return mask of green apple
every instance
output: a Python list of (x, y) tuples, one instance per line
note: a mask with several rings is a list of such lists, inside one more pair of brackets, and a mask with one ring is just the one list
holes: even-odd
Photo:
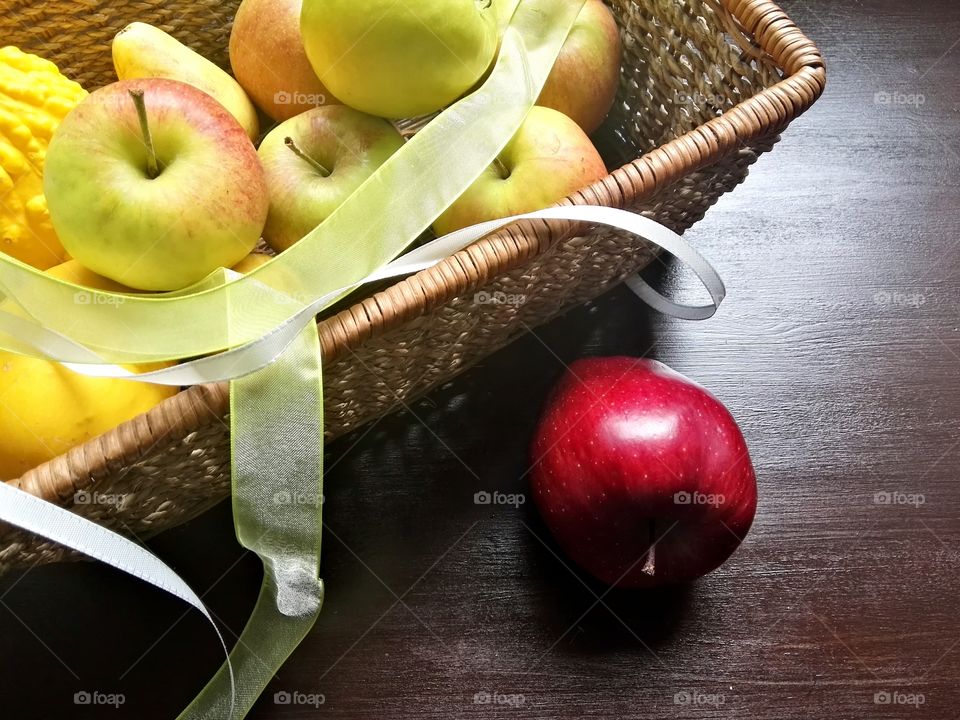
[(585, 133), (573, 120), (553, 109), (534, 106), (519, 130), (492, 165), (434, 222), (433, 229), (438, 236), (476, 223), (545, 208), (561, 200), (581, 188), (605, 177), (607, 172), (603, 161)]
[(456, 100), (478, 81), (493, 61), (498, 44), (496, 17), (489, 0), (304, 0), (301, 15), (301, 31), (307, 56), (320, 80), (341, 101), (361, 111), (388, 118), (413, 117), (434, 112)]
[(395, 152), (404, 144), (403, 137), (389, 121), (340, 105), (331, 105), (310, 110), (281, 123), (263, 139), (258, 152), (265, 171), (270, 200), (270, 207), (263, 238), (277, 251), (285, 250), (306, 235), (324, 220)]
[(312, 108), (338, 102), (316, 76), (306, 56), (300, 32), (301, 0), (242, 0), (233, 22), (229, 44), (229, 57), (234, 76), (254, 101), (267, 115), (276, 120), (285, 120)]
[[(577, 17), (536, 104), (558, 110), (574, 120), (589, 134), (593, 133), (605, 119), (615, 99), (620, 74), (621, 54), (620, 34), (612, 12), (601, 0), (587, 0)], [(520, 0), (495, 0), (494, 5), (502, 34)]]
[(66, 116), (55, 132), (46, 154), (44, 189), (53, 226), (69, 254), (90, 270), (124, 285), (141, 290), (176, 290), (198, 281), (220, 266), (230, 267), (250, 253), (259, 238), (269, 209), (265, 178), (255, 150), (241, 125), (216, 100), (198, 89), (178, 81), (154, 78), (116, 82), (92, 93)]

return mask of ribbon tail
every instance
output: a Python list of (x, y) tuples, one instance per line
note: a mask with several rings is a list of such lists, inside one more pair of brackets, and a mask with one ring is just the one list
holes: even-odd
[[(227, 646), (212, 617), (201, 600), (180, 576), (153, 554), (125, 537), (60, 507), (4, 483), (0, 481), (0, 521), (11, 524), (97, 559), (159, 588), (182, 600), (201, 612), (215, 632), (226, 655)], [(235, 690), (230, 657), (220, 669), (222, 691), (228, 707), (233, 705)]]
[[(254, 611), (230, 655), (229, 665), (225, 664), (182, 714), (180, 720), (244, 718), (273, 676), (314, 625), (323, 604), (323, 585), (319, 577), (322, 517), (323, 419), (321, 356), (316, 326), (311, 323), (273, 364), (231, 382), (231, 431), (234, 523), (239, 542), (259, 556), (264, 564), (264, 579)], [(236, 678), (236, 703), (231, 705), (230, 666)]]

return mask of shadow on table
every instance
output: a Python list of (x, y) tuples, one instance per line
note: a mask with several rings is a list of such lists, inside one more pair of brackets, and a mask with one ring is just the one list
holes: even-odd
[(556, 645), (555, 652), (598, 654), (634, 647), (654, 651), (670, 642), (677, 627), (692, 610), (692, 588), (687, 584), (644, 590), (610, 588), (573, 565), (553, 540), (532, 504), (525, 522), (536, 538), (531, 536), (527, 553), (533, 595), (540, 600), (539, 615), (548, 623), (570, 628), (566, 637)]

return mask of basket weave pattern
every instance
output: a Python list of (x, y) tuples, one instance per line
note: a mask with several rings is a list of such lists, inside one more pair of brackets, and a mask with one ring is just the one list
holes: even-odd
[[(568, 204), (599, 204), (636, 210), (680, 232), (697, 222), (717, 199), (743, 181), (755, 158), (771, 148), (786, 125), (820, 97), (826, 78), (821, 54), (774, 3), (763, 0), (607, 0), (618, 19), (624, 44), (620, 87), (616, 106), (596, 139), (614, 173), (564, 201)], [(324, 358), (326, 428), (331, 437), (347, 432), (440, 384), (525, 331), (602, 292), (649, 263), (655, 254), (647, 244), (619, 233), (562, 223), (524, 222), (490, 236), (441, 263), (323, 320), (319, 326)], [(141, 538), (193, 518), (229, 494), (229, 446), (225, 384), (190, 388), (144, 414), (11, 482), (39, 496), (56, 501), (97, 522)], [(106, 0), (0, 0), (0, 30), (5, 40), (56, 62), (67, 75), (91, 90), (114, 80), (109, 48), (114, 33), (134, 19), (159, 26), (224, 67), (231, 22), (238, 0)], [(60, 547), (13, 528), (0, 525), (0, 568), (59, 560), (70, 555)], [(479, 289), (526, 297), (522, 304), (481, 304), (474, 300)]]

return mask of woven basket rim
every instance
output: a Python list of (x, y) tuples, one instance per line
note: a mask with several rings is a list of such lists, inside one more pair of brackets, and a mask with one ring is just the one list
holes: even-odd
[[(826, 88), (826, 68), (821, 52), (776, 3), (769, 0), (713, 0), (726, 10), (758, 47), (782, 71), (783, 79), (703, 124), (611, 172), (607, 177), (573, 194), (558, 205), (602, 205), (621, 208), (647, 198), (689, 174), (716, 161), (735, 148), (768, 134), (776, 134), (817, 100)], [(438, 306), (536, 258), (560, 240), (575, 235), (582, 225), (568, 222), (522, 221), (488, 236), (433, 267), (408, 277), (317, 324), (324, 359), (327, 363), (349, 353), (368, 340), (396, 328)], [(172, 433), (185, 435), (223, 417), (228, 408), (228, 386), (224, 383), (191, 387), (158, 404), (152, 410), (33, 469), (8, 483), (47, 500), (63, 503), (104, 475), (139, 460), (147, 450)]]
[[(784, 80), (757, 93), (715, 118), (674, 139), (611, 172), (606, 177), (576, 192), (557, 205), (602, 205), (620, 208), (651, 196), (687, 174), (704, 167), (721, 158), (731, 148), (779, 130), (811, 106), (822, 94), (826, 81), (825, 61), (818, 49), (774, 2), (763, 0), (720, 0), (721, 4), (785, 74)], [(540, 255), (561, 239), (572, 236), (583, 224), (570, 222), (520, 221), (482, 239), (431, 268), (403, 280), (318, 323), (324, 361), (332, 361), (370, 339), (391, 330), (475, 287), (492, 277), (505, 273)]]

